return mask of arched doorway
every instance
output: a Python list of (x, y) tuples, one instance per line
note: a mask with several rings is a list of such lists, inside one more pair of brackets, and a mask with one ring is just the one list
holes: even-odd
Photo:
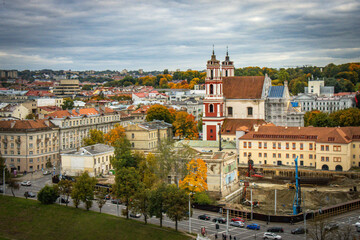
[(329, 170), (329, 169), (328, 165), (324, 164), (322, 167), (322, 170)]
[(343, 171), (343, 167), (341, 165), (337, 165), (335, 168), (336, 171)]

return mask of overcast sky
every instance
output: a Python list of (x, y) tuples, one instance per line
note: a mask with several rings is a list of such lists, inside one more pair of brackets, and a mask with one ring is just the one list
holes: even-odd
[(170, 70), (205, 69), (207, 61), (210, 57), (213, 43), (218, 60), (224, 60), (227, 45), (230, 57), (234, 62), (236, 67), (255, 66), (266, 67), (292, 67), (306, 65), (324, 66), (331, 62), (336, 64), (360, 61), (360, 0), (327, 0), (321, 1), (313, 0), (285, 1), (262, 0), (212, 1), (208, 0), (168, 1), (146, 0), (142, 1), (96, 0), (0, 0), (0, 69), (29, 69), (118, 70), (127, 69), (162, 70), (166, 68)]

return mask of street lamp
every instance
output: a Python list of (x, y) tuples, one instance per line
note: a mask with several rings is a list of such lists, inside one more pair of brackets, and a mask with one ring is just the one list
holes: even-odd
[(189, 183), (189, 232), (191, 235), (191, 192), (190, 187), (192, 187), (192, 184)]
[(3, 174), (3, 196), (5, 196), (6, 185), (5, 184), (5, 175), (6, 163), (6, 159), (4, 159), (4, 163)]

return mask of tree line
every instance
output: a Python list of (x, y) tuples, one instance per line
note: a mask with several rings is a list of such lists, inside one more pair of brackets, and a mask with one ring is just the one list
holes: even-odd
[(322, 111), (317, 110), (306, 112), (304, 116), (304, 125), (306, 126), (323, 127), (336, 127), (341, 126), (339, 127), (356, 126), (360, 126), (360, 109), (356, 108), (348, 108), (350, 109), (346, 109), (337, 111), (330, 113), (320, 112)]

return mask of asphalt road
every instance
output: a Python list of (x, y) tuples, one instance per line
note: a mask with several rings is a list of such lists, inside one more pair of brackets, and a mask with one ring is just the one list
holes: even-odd
[[(252, 230), (230, 226), (228, 226), (228, 234), (237, 239), (262, 239), (264, 233), (268, 227), (277, 226), (283, 227), (285, 233), (280, 233), (283, 239), (289, 239), (294, 240), (301, 239), (305, 239), (305, 235), (294, 235), (290, 233), (292, 229), (302, 226), (303, 228), (303, 223), (298, 223), (294, 225), (278, 223), (269, 223), (267, 226), (266, 222), (256, 221), (249, 221), (244, 224), (257, 223), (260, 225), (260, 230)], [(212, 222), (212, 219), (216, 217), (220, 217), (220, 214), (194, 209), (192, 218), (191, 219), (191, 233), (200, 233), (201, 228), (205, 227), (208, 236), (213, 240), (216, 232), (220, 240), (222, 234), (227, 232), (227, 224), (219, 224), (220, 228), (218, 231), (215, 227), (216, 223)], [(350, 225), (355, 236), (359, 239), (360, 233), (355, 232), (355, 226), (352, 226), (359, 220), (360, 210), (357, 210), (337, 216), (326, 221), (339, 223), (341, 229)], [(31, 180), (32, 184), (30, 187), (21, 186), (19, 190), (15, 191), (15, 195), (18, 197), (24, 197), (25, 191), (30, 191), (37, 194), (41, 188), (47, 184), (51, 186), (51, 175), (47, 175), (40, 178)], [(117, 216), (121, 216), (121, 209), (126, 207), (123, 205), (112, 204), (111, 201), (107, 201), (103, 207), (101, 212)], [(178, 222), (178, 229), (184, 231), (189, 231), (189, 220)], [(175, 228), (175, 223), (165, 216), (163, 220), (163, 225), (167, 227)], [(211, 221), (202, 220), (198, 219), (198, 216), (206, 213), (211, 217)], [(159, 225), (160, 220), (154, 217), (147, 220), (148, 222)], [(96, 202), (94, 201), (93, 206), (90, 210), (95, 211), (99, 211), (99, 209)], [(7, 187), (6, 192), (7, 195), (11, 195), (11, 191)], [(86, 208), (82, 203), (79, 208)], [(143, 222), (143, 217), (136, 219)], [(73, 206), (71, 199), (70, 200), (69, 206)], [(307, 228), (311, 227), (308, 223)], [(309, 235), (307, 239), (310, 239)]]

